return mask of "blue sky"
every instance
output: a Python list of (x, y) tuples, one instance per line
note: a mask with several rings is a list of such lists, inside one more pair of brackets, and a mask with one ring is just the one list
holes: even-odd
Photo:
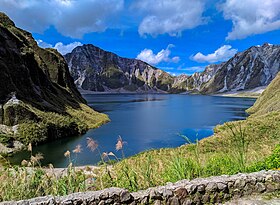
[(138, 58), (166, 71), (177, 75), (182, 73), (191, 74), (196, 71), (203, 71), (206, 65), (227, 60), (237, 52), (242, 51), (254, 45), (261, 45), (266, 42), (273, 44), (280, 44), (280, 0), (274, 0), (187, 0), (56, 0), (0, 0), (0, 10), (8, 14), (18, 26), (31, 32), (41, 47), (55, 47), (62, 53), (70, 52), (75, 46), (85, 44), (93, 44), (105, 50), (113, 52), (123, 57)]

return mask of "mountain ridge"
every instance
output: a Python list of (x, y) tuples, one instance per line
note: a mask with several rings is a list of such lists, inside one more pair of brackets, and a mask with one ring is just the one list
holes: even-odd
[(146, 63), (140, 60), (136, 59), (123, 58), (111, 52), (106, 51), (90, 44), (76, 47), (73, 51), (76, 55), (66, 54), (65, 58), (68, 63), (70, 72), (74, 78), (77, 87), (87, 90), (100, 91), (106, 91), (116, 89), (124, 88), (129, 91), (136, 91), (139, 87), (143, 91), (159, 91), (167, 91), (171, 85), (172, 78), (169, 74)]
[(78, 88), (85, 90), (104, 92), (152, 92), (175, 93), (185, 92), (205, 94), (211, 94), (250, 89), (262, 86), (267, 86), (272, 80), (280, 69), (280, 46), (265, 43), (261, 46), (253, 46), (246, 50), (237, 54), (227, 61), (219, 64), (211, 64), (205, 67), (204, 72), (197, 72), (189, 76), (184, 74), (177, 76), (173, 76), (168, 73), (137, 59), (128, 58), (124, 58), (95, 46), (90, 44), (76, 47), (72, 52), (64, 56), (68, 63), (70, 72), (73, 77)]

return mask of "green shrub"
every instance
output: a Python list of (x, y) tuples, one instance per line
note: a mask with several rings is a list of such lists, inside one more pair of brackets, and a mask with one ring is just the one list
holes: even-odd
[(249, 171), (257, 171), (264, 170), (279, 169), (280, 167), (280, 144), (278, 144), (273, 151), (273, 153), (269, 156), (263, 160), (258, 162), (257, 162), (248, 168)]
[(192, 159), (188, 158), (179, 157), (175, 157), (167, 167), (163, 175), (165, 181), (175, 182), (181, 179), (192, 179), (198, 177), (200, 172), (200, 166), (198, 162)]
[(0, 143), (5, 144), (3, 145), (8, 145), (10, 141), (11, 142), (13, 140), (13, 136), (9, 134), (6, 134), (0, 133)]
[(29, 143), (36, 144), (43, 141), (46, 141), (47, 137), (48, 130), (46, 124), (42, 122), (38, 123), (31, 122), (27, 122), (19, 125), (18, 132), (16, 139), (20, 141), (26, 145)]
[(203, 175), (208, 176), (215, 176), (225, 174), (234, 174), (240, 171), (240, 169), (237, 162), (233, 160), (233, 157), (228, 155), (218, 155), (210, 158), (205, 164), (203, 171)]

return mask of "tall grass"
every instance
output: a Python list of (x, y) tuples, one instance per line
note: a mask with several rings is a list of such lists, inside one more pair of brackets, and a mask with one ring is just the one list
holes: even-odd
[(268, 163), (272, 166), (264, 166), (262, 160), (266, 160), (265, 157), (270, 155), (275, 143), (279, 143), (280, 136), (278, 134), (280, 129), (279, 118), (279, 114), (273, 113), (262, 119), (250, 119), (245, 121), (241, 121), (229, 123), (217, 128), (215, 136), (198, 141), (196, 140), (194, 144), (185, 136), (180, 136), (185, 139), (188, 145), (173, 149), (163, 149), (147, 151), (121, 161), (112, 167), (111, 176), (112, 178), (104, 182), (108, 186), (115, 186), (124, 187), (132, 191), (141, 189), (145, 189), (151, 186), (159, 185), (163, 185), (167, 182), (174, 182), (183, 179), (193, 179), (199, 177), (206, 177), (215, 175), (230, 174), (235, 174), (241, 172), (246, 172), (257, 171), (268, 168), (272, 168), (276, 169), (280, 167), (280, 157), (276, 158), (274, 153), (274, 162)]
[(237, 158), (239, 167), (242, 172), (246, 171), (246, 167), (247, 155), (249, 143), (250, 142), (249, 139), (248, 135), (246, 133), (246, 128), (243, 128), (240, 122), (237, 124), (226, 124), (227, 127), (230, 132), (230, 136), (232, 147), (235, 152), (233, 155), (234, 156)]
[[(87, 148), (94, 152), (98, 152), (100, 156), (100, 167), (92, 171), (89, 167), (83, 170), (76, 168), (73, 164), (76, 155), (83, 151), (82, 147), (78, 145), (72, 152), (68, 151), (64, 154), (69, 161), (69, 166), (63, 174), (57, 174), (57, 171), (51, 166), (47, 169), (41, 168), (40, 163), (41, 156), (32, 152), (32, 146), (30, 146), (30, 159), (23, 162), (23, 167), (8, 167), (0, 169), (0, 200), (16, 200), (48, 195), (63, 195), (79, 191), (96, 190), (114, 186), (117, 187), (127, 188), (131, 191), (135, 191), (153, 186), (163, 185), (167, 182), (174, 182), (183, 179), (191, 179), (199, 177), (205, 177), (224, 174), (234, 174), (240, 172), (248, 172), (257, 171), (265, 169), (276, 169), (280, 168), (280, 145), (274, 146), (279, 143), (280, 117), (280, 113), (273, 113), (261, 118), (250, 118), (246, 121), (232, 122), (216, 128), (214, 136), (200, 141), (191, 142), (187, 137), (182, 137), (186, 139), (187, 145), (176, 148), (170, 148), (146, 151), (131, 157), (125, 158), (124, 147), (127, 143), (119, 136), (116, 145), (116, 152), (121, 152), (122, 157), (118, 158), (114, 152), (105, 152), (101, 153), (97, 142), (91, 138), (87, 139)], [(90, 169), (90, 175), (86, 174)]]
[[(66, 151), (65, 155), (69, 160), (69, 166), (67, 167), (65, 172), (60, 174), (54, 169), (51, 164), (48, 169), (41, 168), (40, 161), (44, 157), (39, 153), (33, 155), (32, 150), (32, 146), (33, 145), (29, 144), (28, 149), (30, 153), (30, 159), (22, 161), (22, 166), (12, 166), (8, 165), (0, 169), (0, 201), (15, 200), (19, 200), (28, 198), (32, 198), (37, 196), (54, 195), (64, 195), (76, 192), (83, 191), (87, 190), (86, 180), (86, 176), (83, 171), (76, 171), (72, 164), (70, 151)], [(78, 151), (79, 147), (75, 147), (77, 148), (72, 152), (74, 153)]]

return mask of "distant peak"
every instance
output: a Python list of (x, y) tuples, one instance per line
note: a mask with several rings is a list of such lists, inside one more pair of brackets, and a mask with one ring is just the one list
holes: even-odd
[(267, 42), (263, 44), (263, 47), (273, 46), (274, 45)]
[(15, 26), (14, 22), (4, 13), (2, 12), (0, 12), (0, 23), (4, 25), (5, 26)]
[(74, 48), (72, 52), (74, 53), (75, 51), (86, 50), (102, 50), (102, 49), (98, 47), (93, 45), (94, 44), (84, 44), (80, 46), (78, 46), (75, 48)]

